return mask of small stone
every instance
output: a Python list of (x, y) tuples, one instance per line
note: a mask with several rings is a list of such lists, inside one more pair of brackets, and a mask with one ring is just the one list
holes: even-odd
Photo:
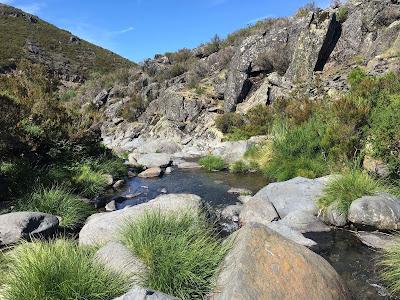
[(131, 172), (133, 171), (128, 171), (128, 172), (127, 174), (129, 178), (132, 178), (137, 177), (137, 173)]
[(116, 211), (117, 210), (116, 206), (116, 202), (117, 201), (113, 200), (111, 201), (105, 206), (105, 210), (108, 212)]
[(173, 168), (169, 167), (167, 167), (165, 171), (165, 174), (169, 175), (170, 174), (173, 172)]
[(114, 189), (118, 189), (122, 188), (125, 183), (125, 181), (123, 180), (119, 180), (115, 182), (113, 186)]
[(159, 177), (161, 175), (162, 171), (163, 170), (159, 167), (153, 167), (155, 168), (150, 168), (144, 171), (138, 175), (138, 177), (143, 178), (152, 178)]
[(227, 192), (231, 194), (236, 194), (244, 196), (252, 195), (253, 194), (251, 190), (244, 188), (230, 188)]
[(113, 176), (109, 174), (105, 174), (107, 175), (104, 175), (106, 180), (106, 182), (108, 186), (112, 186), (114, 182)]
[(166, 188), (165, 187), (160, 189), (160, 193), (165, 194), (169, 193), (168, 192)]
[(221, 213), (221, 218), (227, 220), (231, 220), (232, 222), (234, 218), (238, 220), (237, 221), (239, 220), (239, 215), (243, 207), (243, 205), (230, 205), (223, 209)]

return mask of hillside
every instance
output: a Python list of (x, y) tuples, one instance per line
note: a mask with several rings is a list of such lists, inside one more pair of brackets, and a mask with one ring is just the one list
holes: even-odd
[(7, 5), (0, 4), (0, 72), (13, 67), (20, 59), (25, 58), (37, 63), (44, 64), (52, 70), (63, 79), (67, 80), (76, 81), (93, 73), (104, 73), (128, 66), (133, 66), (132, 62), (115, 54), (110, 51), (94, 45), (80, 39), (69, 32), (58, 28), (34, 16)]

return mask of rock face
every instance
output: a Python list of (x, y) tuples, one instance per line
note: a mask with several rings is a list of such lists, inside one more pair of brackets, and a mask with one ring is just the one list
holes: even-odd
[(348, 214), (348, 219), (353, 223), (359, 225), (371, 226), (378, 229), (385, 230), (396, 230), (400, 228), (400, 199), (388, 194), (383, 193), (375, 196), (366, 196), (352, 202)]
[(109, 241), (106, 245), (102, 247), (96, 252), (95, 257), (96, 261), (100, 262), (112, 271), (117, 273), (121, 273), (131, 278), (133, 282), (138, 280), (138, 274), (146, 273), (146, 266), (125, 247), (125, 246), (118, 242), (114, 241)]
[(0, 216), (0, 247), (15, 244), (21, 239), (28, 239), (32, 237), (46, 237), (55, 233), (58, 228), (59, 220), (56, 216), (42, 213), (30, 212), (17, 212), (1, 215)]
[(167, 213), (173, 213), (183, 211), (195, 212), (199, 211), (202, 205), (201, 199), (199, 196), (187, 194), (171, 194), (160, 196), (146, 203), (109, 213), (101, 213), (92, 215), (87, 221), (85, 225), (80, 232), (79, 237), (79, 243), (82, 245), (92, 245), (109, 242), (119, 238), (119, 231), (125, 222), (133, 221), (149, 211), (159, 211)]
[(349, 292), (339, 276), (329, 263), (321, 257), (304, 247), (295, 244), (275, 233), (263, 225), (253, 224), (242, 228), (238, 231), (233, 248), (227, 256), (217, 280), (217, 289), (210, 298), (217, 300), (244, 299), (269, 299), (273, 300), (286, 299), (303, 299), (314, 300), (329, 299), (334, 300), (351, 299)]
[(142, 155), (137, 159), (137, 163), (142, 166), (144, 166), (148, 168), (159, 167), (166, 167), (170, 165), (172, 161), (170, 155), (165, 153), (150, 153), (148, 154)]
[(252, 199), (260, 199), (271, 202), (275, 208), (280, 218), (283, 218), (290, 213), (296, 211), (306, 211), (316, 215), (317, 210), (315, 202), (317, 198), (321, 195), (325, 184), (329, 178), (325, 177), (316, 179), (310, 179), (299, 177), (283, 182), (273, 183), (260, 190)]
[(140, 287), (133, 287), (129, 292), (122, 296), (114, 299), (115, 300), (178, 300), (180, 299), (165, 294), (163, 293), (154, 291)]

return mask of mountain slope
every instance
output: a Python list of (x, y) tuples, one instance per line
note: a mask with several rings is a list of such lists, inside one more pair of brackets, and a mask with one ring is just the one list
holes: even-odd
[(78, 38), (67, 31), (58, 28), (42, 20), (37, 17), (26, 13), (21, 10), (0, 3), (0, 72), (13, 67), (22, 58), (28, 59), (34, 62), (44, 64), (52, 70), (63, 79), (68, 80), (78, 81), (86, 77), (92, 73), (104, 73), (115, 70), (119, 68), (133, 66), (134, 64), (128, 60), (100, 47), (96, 46)]

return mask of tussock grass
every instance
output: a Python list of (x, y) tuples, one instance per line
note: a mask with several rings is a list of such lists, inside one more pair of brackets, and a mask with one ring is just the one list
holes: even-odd
[(241, 160), (235, 162), (231, 164), (230, 163), (229, 170), (231, 173), (235, 173), (239, 174), (241, 173), (245, 173), (249, 172), (251, 168), (245, 161)]
[(95, 262), (93, 258), (95, 249), (90, 248), (80, 247), (73, 240), (60, 240), (47, 242), (43, 241), (39, 241), (32, 243), (24, 243), (17, 247), (7, 255), (9, 260), (9, 269), (4, 279), (5, 286), (4, 295), (5, 299), (22, 300), (37, 300), (44, 299), (49, 300), (72, 299), (80, 299), (95, 300), (112, 299), (124, 293), (128, 288), (128, 282), (122, 275), (114, 273), (108, 270), (102, 265)]
[(384, 185), (378, 180), (374, 179), (364, 172), (357, 170), (351, 170), (341, 175), (329, 182), (325, 188), (322, 196), (317, 200), (317, 204), (320, 209), (324, 210), (329, 207), (333, 203), (337, 203), (338, 210), (343, 213), (347, 214), (349, 208), (353, 201), (363, 196), (373, 195), (374, 194), (381, 191), (385, 191)]
[(33, 191), (31, 195), (25, 200), (20, 200), (17, 206), (18, 210), (29, 211), (36, 211), (56, 215), (61, 217), (60, 225), (66, 228), (74, 229), (83, 223), (90, 214), (94, 213), (94, 209), (88, 204), (83, 202), (78, 196), (71, 194), (70, 190), (62, 186), (53, 186), (49, 188), (40, 187)]
[(217, 156), (211, 155), (207, 155), (199, 160), (199, 164), (205, 168), (209, 171), (219, 170), (223, 170), (225, 167), (225, 163), (223, 159)]
[(378, 264), (380, 268), (380, 277), (383, 281), (390, 292), (394, 295), (400, 295), (400, 239), (394, 246), (384, 250), (383, 254)]
[(76, 174), (73, 178), (73, 182), (76, 184), (79, 191), (83, 196), (88, 197), (93, 197), (99, 194), (104, 191), (107, 185), (107, 180), (105, 174), (99, 171), (95, 171), (88, 163), (84, 163), (77, 168)]
[(151, 212), (132, 223), (126, 225), (122, 232), (122, 241), (130, 250), (146, 264), (148, 271), (144, 274), (138, 274), (142, 285), (184, 299), (201, 299), (213, 288), (213, 277), (220, 263), (230, 248), (230, 243), (224, 243), (216, 237), (214, 232), (204, 216), (185, 213), (178, 215), (169, 215), (158, 212)]

